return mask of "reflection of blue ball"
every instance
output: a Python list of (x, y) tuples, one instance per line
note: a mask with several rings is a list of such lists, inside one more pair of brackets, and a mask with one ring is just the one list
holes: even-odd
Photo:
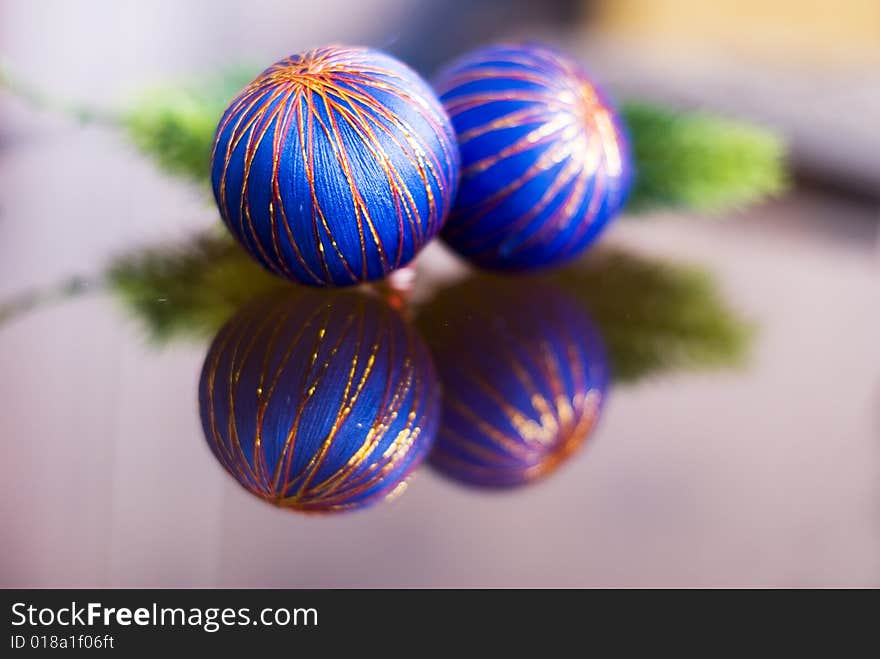
[(223, 221), (246, 250), (272, 273), (312, 285), (341, 286), (379, 278), (408, 263), (441, 226), (452, 203), (458, 175), (458, 153), (450, 121), (429, 85), (403, 63), (380, 52), (361, 48), (327, 47), (286, 58), (269, 67), (234, 99), (219, 122), (212, 158), (212, 184)]
[(216, 458), (248, 491), (277, 505), (303, 511), (327, 512), (361, 507), (403, 490), (407, 475), (423, 460), (434, 438), (439, 414), (439, 384), (429, 352), (416, 330), (380, 300), (357, 292), (323, 293), (306, 289), (301, 293), (257, 301), (239, 312), (217, 335), (206, 358), (200, 382), (200, 407), (204, 433)]
[(574, 61), (554, 50), (534, 45), (498, 45), (477, 50), (455, 61), (439, 75), (435, 83), (458, 136), (462, 165), (458, 197), (441, 235), (455, 250), (481, 267), (509, 270), (525, 270), (566, 261), (588, 246), (624, 203), (633, 176), (628, 141), (620, 119), (605, 96)]
[(553, 471), (581, 446), (594, 428), (605, 400), (608, 381), (608, 365), (600, 336), (577, 302), (549, 283), (518, 279), (504, 281), (482, 276), (442, 292), (420, 318), (437, 365), (444, 392), (441, 425), (429, 459), (434, 467), (451, 478), (469, 484), (490, 487), (520, 486)]

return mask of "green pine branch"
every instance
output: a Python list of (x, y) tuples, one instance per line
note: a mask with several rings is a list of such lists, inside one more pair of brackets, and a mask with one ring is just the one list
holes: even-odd
[(172, 85), (144, 92), (122, 115), (122, 124), (129, 138), (144, 154), (154, 159), (161, 168), (173, 175), (181, 176), (195, 182), (207, 184), (209, 178), (210, 156), (218, 121), (227, 105), (242, 87), (253, 78), (252, 71), (243, 66), (190, 85)]
[(710, 213), (739, 208), (783, 192), (788, 182), (785, 163), (785, 149), (781, 139), (773, 132), (746, 123), (720, 118), (701, 112), (683, 112), (643, 103), (631, 102), (623, 104), (621, 112), (630, 131), (636, 168), (636, 180), (627, 210), (641, 211), (665, 207), (674, 207)]
[[(787, 184), (784, 144), (774, 132), (745, 123), (721, 118), (702, 112), (685, 112), (639, 102), (625, 102), (620, 110), (632, 138), (636, 180), (627, 210), (636, 212), (667, 207), (713, 213), (744, 206), (782, 192)], [(112, 114), (95, 109), (62, 102), (38, 91), (0, 66), (0, 86), (36, 106), (57, 110), (79, 121), (105, 120), (120, 125), (134, 144), (168, 173), (204, 184), (208, 182), (210, 153), (218, 120), (227, 104), (256, 74), (255, 67), (241, 66), (190, 84), (175, 84), (145, 91), (120, 113)]]
[[(685, 112), (639, 102), (623, 103), (621, 111), (631, 135), (637, 180), (627, 208), (636, 212), (670, 207), (703, 212), (718, 212), (742, 207), (782, 192), (787, 184), (784, 144), (776, 133), (750, 124), (717, 117), (704, 112)], [(227, 104), (254, 75), (253, 68), (241, 67), (195, 85), (174, 87), (145, 93), (133, 110), (125, 115), (125, 125), (132, 140), (169, 172), (203, 182), (207, 180), (209, 157), (217, 122)]]

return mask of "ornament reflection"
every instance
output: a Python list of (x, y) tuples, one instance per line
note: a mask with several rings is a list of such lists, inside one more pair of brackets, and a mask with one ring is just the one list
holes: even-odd
[(429, 351), (419, 334), (383, 299), (369, 291), (326, 292), (291, 288), (282, 293), (262, 298), (244, 307), (217, 334), (205, 360), (199, 387), (200, 412), (205, 436), (216, 459), (249, 492), (274, 504), (304, 512), (329, 512), (359, 508), (401, 492), (411, 471), (423, 461), (435, 436), (440, 406), (439, 384)]
[(442, 421), (429, 460), (438, 471), (462, 483), (488, 487), (519, 486), (551, 473), (580, 448), (596, 426), (606, 395), (609, 369), (600, 335), (579, 303), (549, 281), (520, 278), (506, 280), (480, 275), (440, 293), (419, 320), (432, 349), (444, 389)]

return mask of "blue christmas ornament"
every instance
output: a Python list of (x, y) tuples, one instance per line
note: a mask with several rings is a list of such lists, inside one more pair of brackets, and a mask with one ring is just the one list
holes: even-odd
[(201, 418), (206, 439), (217, 460), (249, 492), (276, 505), (306, 512), (328, 512), (359, 508), (404, 490), (407, 476), (425, 458), (436, 433), (440, 405), (439, 384), (429, 351), (417, 331), (379, 298), (357, 292), (320, 292), (302, 288), (297, 292), (256, 301), (239, 312), (215, 337), (203, 367), (199, 390)]
[(461, 155), (461, 177), (456, 204), (441, 234), (448, 244), (472, 262), (484, 268), (518, 271), (556, 264), (572, 258), (588, 246), (624, 204), (633, 176), (628, 140), (620, 118), (602, 91), (589, 79), (577, 63), (555, 50), (533, 44), (488, 46), (461, 57), (439, 75), (435, 84), (457, 133)]
[(424, 80), (400, 61), (372, 49), (332, 46), (288, 57), (265, 70), (234, 99), (219, 122), (212, 158), (212, 181), (215, 197), (225, 224), (247, 251), (268, 270), (280, 276), (317, 286), (342, 286), (383, 277), (391, 271), (407, 264), (440, 229), (453, 201), (458, 175), (458, 153), (451, 124), (436, 96)]
[(523, 280), (505, 281), (482, 275), (441, 293), (419, 319), (435, 358), (444, 392), (441, 424), (429, 460), (436, 469), (459, 482), (486, 487), (520, 486), (553, 471), (579, 448), (594, 429), (606, 397), (609, 370), (600, 335), (578, 303), (548, 282)]

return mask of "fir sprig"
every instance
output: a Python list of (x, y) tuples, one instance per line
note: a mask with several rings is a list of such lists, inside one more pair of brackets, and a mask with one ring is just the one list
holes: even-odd
[(784, 144), (776, 133), (753, 125), (713, 116), (703, 112), (676, 111), (650, 104), (631, 102), (622, 105), (622, 114), (631, 135), (637, 177), (627, 210), (639, 211), (665, 207), (673, 207), (710, 213), (739, 208), (782, 192), (787, 185)]
[(253, 77), (245, 66), (219, 74), (199, 83), (164, 87), (146, 91), (122, 114), (122, 124), (132, 142), (145, 154), (153, 158), (161, 168), (173, 175), (178, 175), (199, 183), (207, 184), (209, 173), (209, 161), (214, 135), (220, 115), (239, 89)]
[[(787, 184), (784, 143), (774, 132), (752, 125), (699, 112), (680, 111), (640, 102), (623, 103), (621, 111), (631, 135), (636, 177), (627, 210), (636, 212), (669, 207), (712, 213), (739, 208), (782, 192)], [(209, 155), (218, 119), (226, 105), (251, 78), (251, 70), (244, 67), (200, 84), (146, 93), (134, 110), (125, 115), (125, 125), (132, 140), (170, 173), (183, 175), (195, 181), (207, 181)]]
[[(782, 192), (787, 184), (784, 143), (776, 133), (750, 124), (719, 117), (703, 112), (687, 112), (641, 102), (624, 102), (621, 111), (632, 140), (636, 179), (627, 210), (635, 212), (667, 207), (713, 213), (744, 206)], [(0, 86), (37, 106), (59, 110), (79, 121), (106, 120), (122, 126), (130, 140), (167, 172), (204, 184), (208, 182), (210, 152), (218, 120), (227, 104), (256, 73), (255, 67), (243, 65), (192, 83), (173, 84), (145, 91), (121, 112), (115, 114), (58, 101), (36, 90), (0, 67)]]
[[(567, 291), (590, 314), (603, 334), (617, 382), (628, 383), (656, 374), (738, 366), (746, 359), (755, 331), (727, 304), (711, 274), (697, 266), (685, 266), (609, 248), (595, 248), (580, 262), (542, 277)], [(27, 311), (92, 290), (109, 289), (146, 330), (153, 343), (161, 344), (178, 339), (209, 339), (238, 308), (260, 294), (299, 288), (264, 271), (223, 231), (209, 231), (181, 244), (135, 250), (115, 260), (101, 279), (89, 282), (76, 277), (57, 286), (27, 294), (0, 304), (0, 326)]]

